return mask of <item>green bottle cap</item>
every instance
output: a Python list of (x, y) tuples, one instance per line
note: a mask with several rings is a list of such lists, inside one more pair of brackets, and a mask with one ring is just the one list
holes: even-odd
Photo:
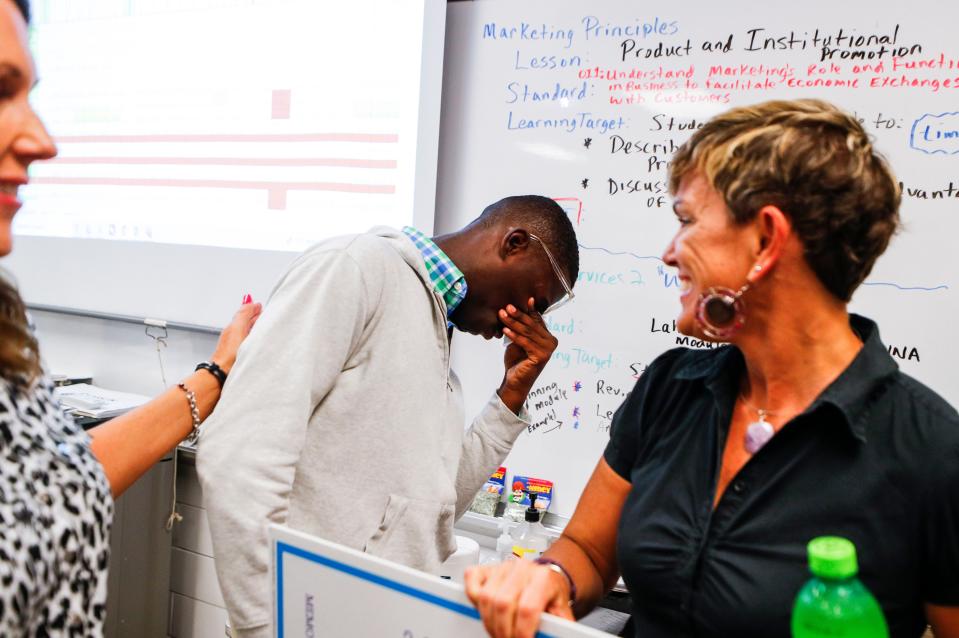
[(815, 537), (807, 546), (809, 566), (812, 573), (819, 577), (833, 579), (844, 579), (857, 575), (858, 569), (855, 546), (852, 542), (842, 537), (830, 536)]

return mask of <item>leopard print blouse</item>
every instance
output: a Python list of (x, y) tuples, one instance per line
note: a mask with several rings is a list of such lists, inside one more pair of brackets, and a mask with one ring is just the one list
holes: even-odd
[(58, 407), (50, 381), (45, 377), (29, 389), (19, 388), (0, 378), (0, 636), (102, 636), (106, 607), (109, 531), (113, 514), (113, 504), (108, 481), (90, 449), (89, 437)]

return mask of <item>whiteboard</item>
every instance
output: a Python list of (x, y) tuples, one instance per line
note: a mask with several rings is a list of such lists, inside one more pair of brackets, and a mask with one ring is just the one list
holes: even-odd
[(438, 135), (444, 11), (441, 0), (396, 3), (385, 0), (325, 4), (307, 0), (98, 0), (84, 3), (47, 0), (35, 2), (30, 41), (40, 80), (31, 98), (59, 147), (58, 158), (31, 166), (31, 184), (22, 190), (24, 206), (15, 220), (15, 251), (3, 264), (15, 273), (27, 302), (213, 326), (224, 325), (247, 291), (262, 300), (297, 253), (319, 240), (384, 224), (432, 230)]
[[(959, 310), (956, 294), (956, 239), (959, 235), (959, 46), (944, 25), (959, 18), (959, 4), (917, 0), (906, 11), (890, 2), (717, 3), (698, 0), (670, 3), (532, 1), (520, 4), (496, 1), (448, 5), (437, 209), (456, 212), (443, 220), (443, 232), (466, 223), (486, 204), (508, 194), (535, 193), (556, 197), (573, 219), (580, 244), (581, 269), (574, 302), (547, 318), (561, 344), (530, 398), (533, 430), (522, 434), (505, 464), (510, 473), (550, 479), (557, 485), (550, 511), (568, 518), (606, 443), (611, 417), (638, 376), (657, 355), (689, 340), (674, 332), (672, 321), (679, 309), (676, 278), (659, 258), (676, 228), (666, 184), (666, 167), (671, 153), (703, 120), (730, 107), (776, 98), (818, 97), (857, 113), (904, 184), (903, 229), (852, 302), (852, 310), (874, 318), (900, 367), (958, 405), (959, 391), (951, 371), (959, 352), (953, 333)], [(502, 376), (502, 346), (458, 335), (453, 355), (467, 392), (467, 412), (476, 412)]]

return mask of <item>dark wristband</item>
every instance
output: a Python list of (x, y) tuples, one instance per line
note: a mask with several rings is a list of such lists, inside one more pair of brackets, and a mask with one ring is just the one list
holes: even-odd
[(210, 361), (211, 362), (201, 362), (196, 366), (195, 371), (202, 369), (206, 370), (212, 374), (217, 380), (220, 387), (222, 389), (227, 377), (227, 373), (214, 362)]
[(570, 589), (570, 598), (569, 603), (571, 607), (576, 602), (576, 585), (568, 571), (558, 562), (547, 557), (539, 557), (534, 560), (535, 563), (548, 566), (552, 569), (561, 573), (567, 579)]

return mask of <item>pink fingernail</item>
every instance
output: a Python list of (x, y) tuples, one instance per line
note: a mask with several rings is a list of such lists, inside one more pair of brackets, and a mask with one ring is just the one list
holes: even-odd
[(250, 294), (245, 294), (243, 298), (242, 303), (244, 305), (251, 303), (252, 303), (252, 298)]

